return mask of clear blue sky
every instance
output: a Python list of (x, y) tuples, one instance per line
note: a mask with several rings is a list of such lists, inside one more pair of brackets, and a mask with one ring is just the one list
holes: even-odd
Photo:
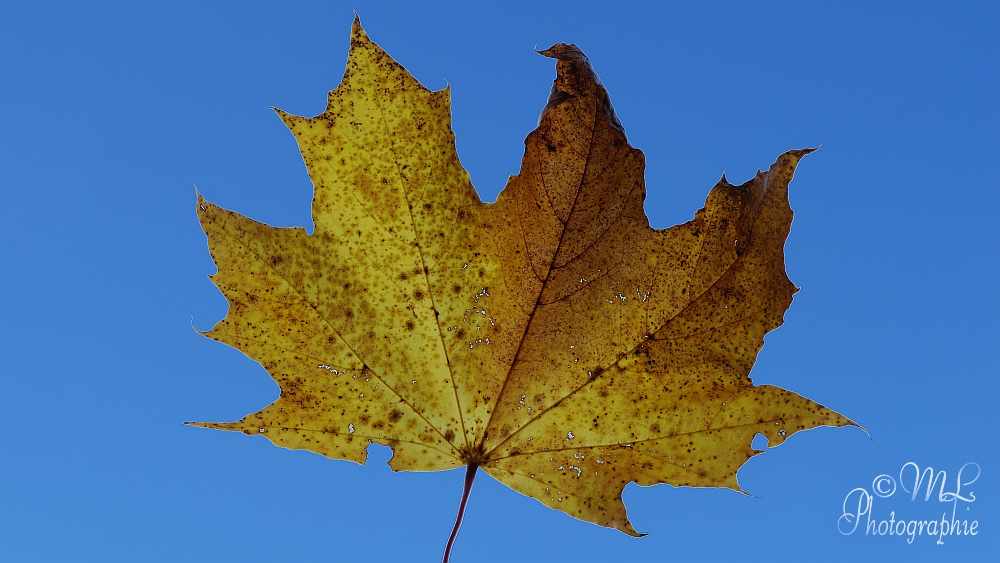
[[(841, 412), (868, 428), (811, 430), (748, 462), (738, 477), (754, 498), (728, 491), (628, 486), (624, 496), (642, 540), (571, 519), (480, 475), (452, 561), (983, 561), (1000, 551), (997, 438), (1000, 236), (1000, 10), (995, 3), (651, 3), (626, 6), (595, 2), (397, 3), (356, 0), (348, 2), (4, 3), (0, 20), (0, 417), (0, 561), (439, 561), (460, 497), (463, 472), (393, 474), (385, 463), (390, 450), (373, 445), (366, 467), (275, 447), (267, 440), (182, 426), (184, 420), (234, 420), (271, 402), (279, 391), (263, 369), (237, 351), (197, 335), (224, 316), (227, 302), (205, 276), (215, 270), (196, 219), (194, 183), (209, 200), (275, 226), (310, 226), (311, 186), (291, 135), (268, 106), (308, 116), (320, 113), (344, 69), (354, 9), (371, 37), (432, 90), (451, 84), (459, 155), (483, 198), (491, 201), (519, 166), (524, 137), (535, 125), (554, 76), (553, 62), (532, 52), (558, 41), (575, 42), (592, 58), (633, 145), (646, 153), (647, 213), (656, 228), (689, 220), (722, 173), (739, 184), (787, 149), (823, 145), (803, 161), (790, 188), (795, 219), (787, 247), (788, 275), (801, 288), (780, 329), (770, 333), (752, 374), (755, 382), (782, 385)], [(842, 535), (837, 527), (846, 495), (911, 462), (947, 471), (949, 491), (962, 464), (979, 463), (974, 502), (960, 504), (958, 517), (979, 522), (978, 535), (946, 538)], [(899, 494), (875, 502), (875, 518), (938, 520), (953, 505)]]

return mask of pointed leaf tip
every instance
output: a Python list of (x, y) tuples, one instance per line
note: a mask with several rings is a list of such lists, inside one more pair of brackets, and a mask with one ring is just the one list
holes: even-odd
[(557, 43), (544, 51), (535, 51), (544, 56), (557, 59), (557, 74), (546, 106), (543, 110), (542, 116), (556, 106), (574, 97), (595, 99), (601, 106), (611, 125), (623, 133), (624, 129), (617, 117), (607, 92), (588, 58), (576, 44)]
[(237, 430), (236, 423), (230, 422), (226, 423), (216, 422), (206, 422), (188, 421), (183, 424), (196, 427), (224, 430)]
[(586, 59), (586, 56), (576, 44), (567, 44), (559, 42), (542, 51), (536, 50), (536, 52), (546, 57), (564, 60)]
[(355, 12), (355, 18), (352, 24), (352, 41), (356, 40), (361, 41), (367, 41), (368, 37), (366, 33), (361, 24), (359, 15)]

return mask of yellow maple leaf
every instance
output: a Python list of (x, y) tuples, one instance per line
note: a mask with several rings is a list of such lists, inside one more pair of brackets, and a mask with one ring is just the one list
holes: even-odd
[(294, 134), (314, 185), (313, 235), (300, 228), (272, 228), (198, 198), (198, 213), (219, 272), (211, 278), (229, 300), (229, 314), (205, 335), (237, 348), (262, 364), (282, 388), (279, 400), (237, 422), (192, 424), (265, 436), (279, 446), (364, 463), (369, 442), (391, 446), (393, 470), (430, 471), (468, 466), (466, 497), (478, 467), (510, 487), (574, 517), (635, 535), (620, 496), (627, 483), (739, 488), (736, 472), (755, 453), (750, 441), (760, 432), (773, 447), (801, 429), (854, 424), (850, 420), (794, 393), (770, 385), (754, 386), (748, 376), (766, 332), (778, 327), (796, 289), (784, 273), (783, 247), (792, 219), (786, 192), (796, 164), (810, 149), (787, 151), (770, 168), (739, 187), (720, 180), (692, 221), (663, 231), (650, 228), (644, 212), (643, 154), (629, 145), (604, 90), (583, 53), (573, 45), (558, 44), (540, 54), (557, 59), (557, 78), (537, 129), (528, 136), (520, 175), (512, 177), (494, 204), (481, 202), (457, 156), (451, 124), (449, 90), (428, 91), (372, 41), (355, 21), (346, 73), (323, 114), (310, 119), (277, 112)]

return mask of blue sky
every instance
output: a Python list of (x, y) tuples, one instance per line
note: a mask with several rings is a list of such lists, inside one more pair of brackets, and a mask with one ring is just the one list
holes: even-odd
[[(738, 476), (751, 498), (730, 491), (628, 486), (623, 497), (642, 540), (571, 519), (480, 475), (452, 561), (707, 561), (982, 560), (997, 552), (997, 383), (1000, 125), (1000, 11), (994, 3), (657, 3), (620, 5), (592, 2), (402, 3), (354, 2), (109, 3), (4, 3), (0, 30), (0, 296), (0, 561), (32, 561), (439, 560), (457, 508), (464, 472), (392, 474), (388, 449), (372, 445), (366, 467), (274, 447), (264, 439), (182, 426), (184, 420), (234, 420), (271, 402), (279, 391), (263, 369), (237, 351), (197, 335), (225, 316), (226, 301), (205, 276), (215, 270), (196, 219), (194, 183), (210, 201), (275, 226), (310, 226), (311, 187), (291, 134), (267, 106), (307, 116), (320, 113), (343, 71), (355, 9), (370, 36), (432, 90), (451, 85), (459, 154), (482, 198), (491, 201), (519, 166), (524, 137), (533, 129), (554, 77), (553, 62), (532, 52), (558, 41), (575, 42), (591, 57), (632, 143), (646, 153), (647, 214), (655, 228), (689, 220), (721, 174), (740, 184), (787, 149), (823, 145), (800, 164), (790, 195), (796, 216), (785, 251), (788, 274), (800, 288), (781, 328), (769, 334), (752, 375), (755, 382), (785, 386), (851, 417), (867, 428), (807, 431), (748, 463)], [(845, 496), (885, 473), (904, 486), (899, 472), (907, 462), (946, 471), (949, 491), (964, 463), (979, 464), (974, 501), (957, 504), (960, 518), (979, 522), (978, 535), (935, 539), (839, 533)], [(900, 493), (874, 502), (875, 519), (938, 520), (953, 505)]]

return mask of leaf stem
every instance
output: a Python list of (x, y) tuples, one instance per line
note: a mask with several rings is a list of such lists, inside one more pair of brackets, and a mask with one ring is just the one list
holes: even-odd
[(447, 543), (442, 563), (449, 563), (450, 553), (461, 525), (466, 507), (472, 488), (473, 483), (478, 469), (478, 464), (471, 463), (467, 467), (463, 493), (454, 527)]

